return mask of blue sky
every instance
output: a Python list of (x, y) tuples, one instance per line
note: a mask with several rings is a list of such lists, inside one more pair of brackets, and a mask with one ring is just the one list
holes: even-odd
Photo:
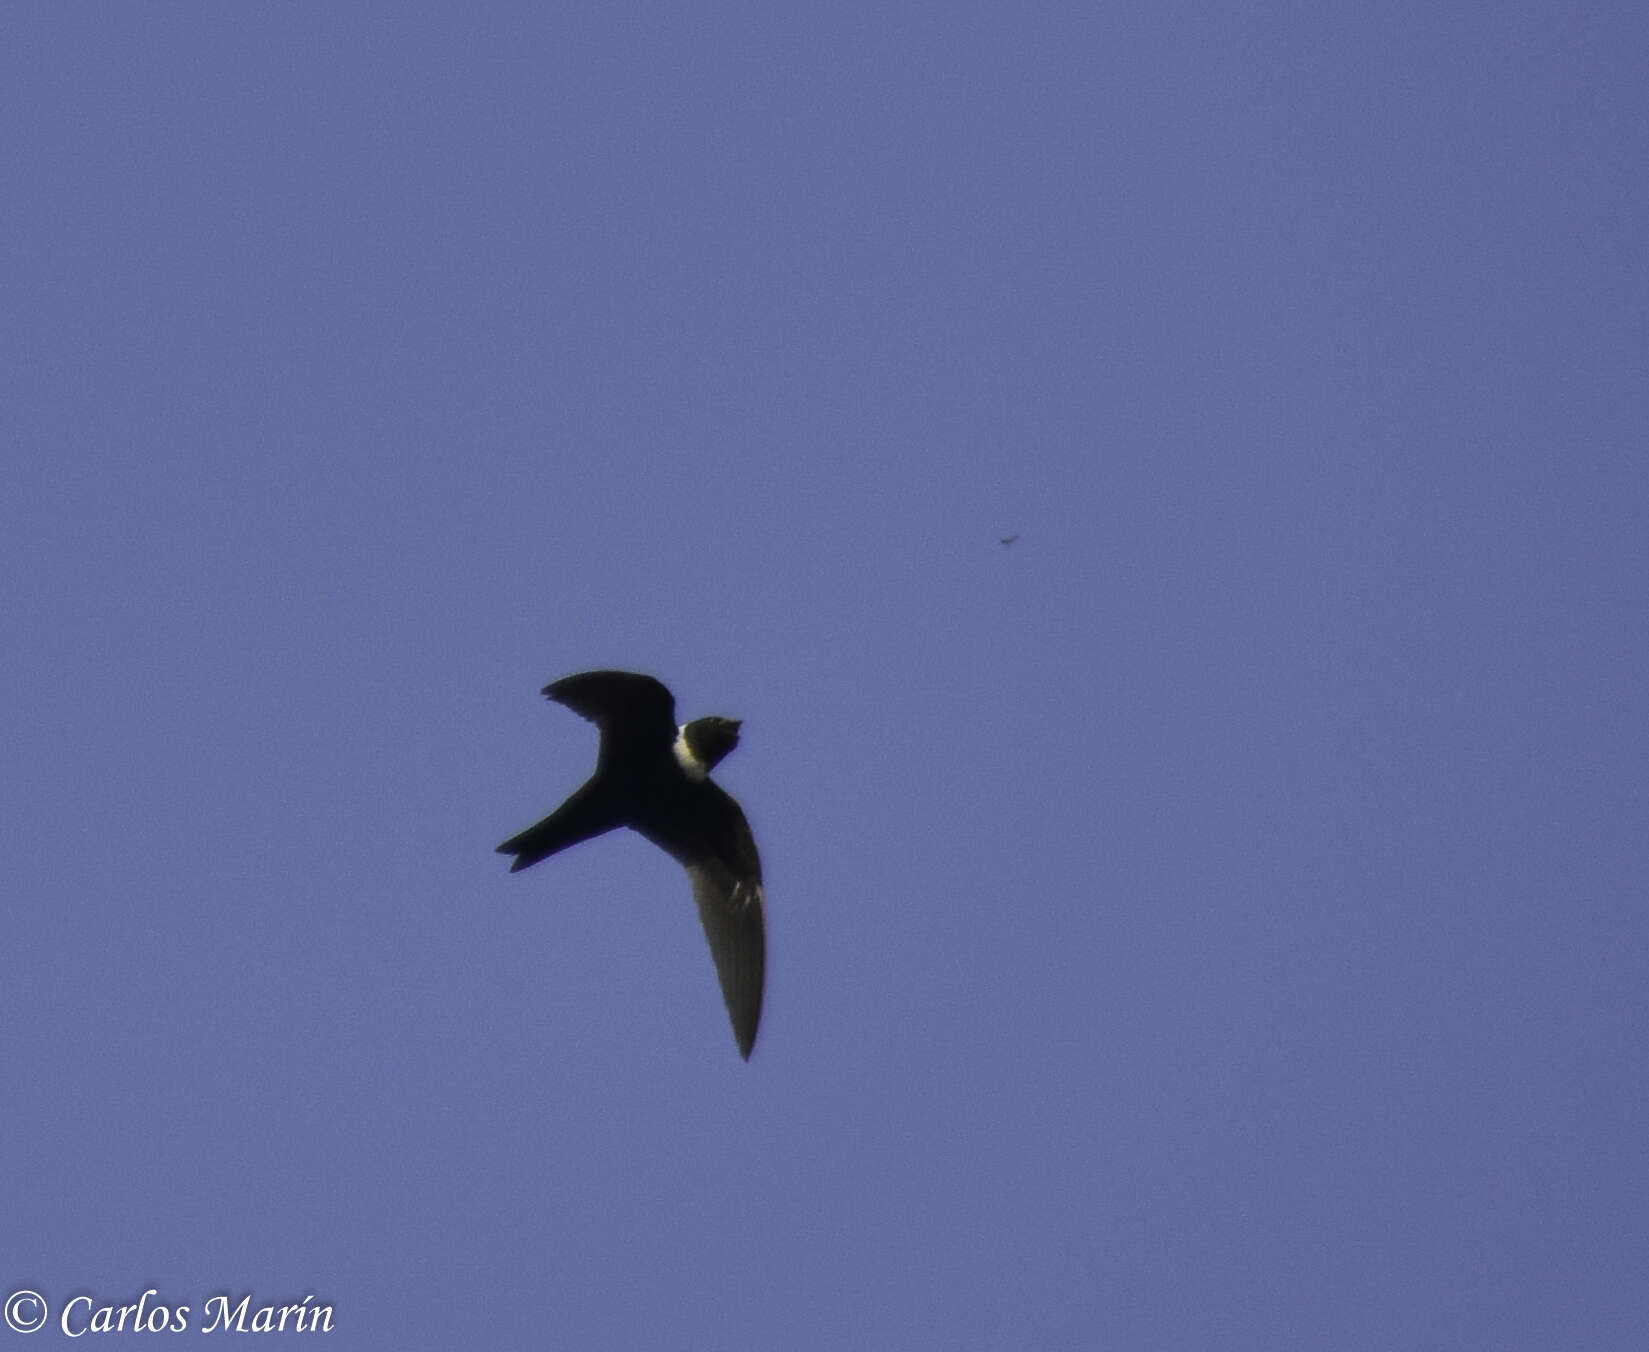
[[(1640, 1348), (1648, 1343), (1647, 714), (1649, 19), (1633, 6), (673, 6), (23, 6), (0, 25), (4, 663), (3, 1285), (44, 1296), (51, 1344), (68, 1300), (203, 1306), (215, 1294), (333, 1305), (332, 1347)], [(492, 847), (557, 803), (592, 764), (594, 731), (536, 694), (549, 679), (603, 665), (659, 675), (682, 711), (746, 720), (719, 780), (744, 803), (765, 857), (771, 947), (766, 1021), (752, 1062), (737, 1057), (681, 871), (634, 836), (603, 838), (514, 877)]]

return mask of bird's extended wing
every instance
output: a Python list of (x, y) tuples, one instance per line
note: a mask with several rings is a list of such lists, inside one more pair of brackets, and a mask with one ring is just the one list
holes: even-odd
[(709, 839), (715, 846), (685, 864), (741, 1055), (748, 1060), (755, 1041), (762, 1011), (765, 973), (764, 893), (759, 856), (747, 820), (736, 802), (716, 785), (707, 781), (697, 795)]

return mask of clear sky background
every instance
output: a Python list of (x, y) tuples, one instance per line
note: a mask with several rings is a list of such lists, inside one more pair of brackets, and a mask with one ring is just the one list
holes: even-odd
[[(214, 1293), (333, 1304), (332, 1348), (1580, 1348), (1649, 1347), (1649, 802), (1649, 264), (1649, 10), (1633, 5), (500, 5), (20, 5), (0, 24), (3, 662), (0, 1283), (48, 1297), (202, 1305)], [(656, 673), (682, 712), (743, 717), (745, 740), (717, 777), (745, 805), (765, 857), (771, 954), (766, 1019), (751, 1063), (738, 1059), (682, 873), (636, 836), (610, 836), (514, 877), (493, 847), (555, 805), (593, 765), (595, 731), (536, 693), (551, 678), (602, 665)], [(4, 1346), (68, 1345), (55, 1326)]]

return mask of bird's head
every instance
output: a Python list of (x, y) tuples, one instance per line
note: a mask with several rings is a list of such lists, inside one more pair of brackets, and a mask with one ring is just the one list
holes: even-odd
[(695, 720), (679, 728), (677, 743), (677, 755), (686, 770), (697, 777), (704, 776), (738, 745), (741, 721), (717, 716), (711, 716)]

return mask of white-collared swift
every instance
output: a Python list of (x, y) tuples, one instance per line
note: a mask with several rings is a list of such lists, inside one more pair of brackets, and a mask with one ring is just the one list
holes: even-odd
[(597, 725), (601, 735), (595, 773), (552, 814), (498, 846), (498, 852), (515, 856), (510, 871), (522, 870), (568, 847), (620, 827), (628, 827), (667, 852), (686, 869), (741, 1055), (748, 1060), (755, 1041), (762, 1008), (765, 966), (764, 896), (759, 856), (744, 811), (707, 775), (738, 744), (741, 721), (711, 716), (676, 726), (672, 693), (653, 676), (605, 669), (568, 676), (545, 687), (541, 693)]

